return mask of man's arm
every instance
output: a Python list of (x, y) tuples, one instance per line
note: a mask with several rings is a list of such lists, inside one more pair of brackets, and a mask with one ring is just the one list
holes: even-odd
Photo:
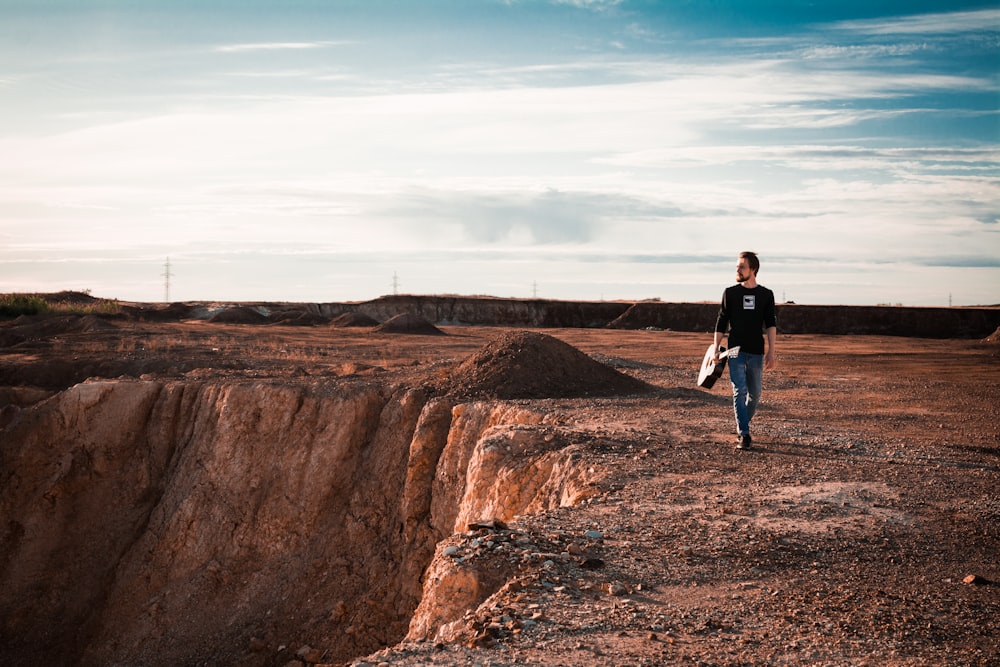
[(768, 290), (769, 298), (768, 306), (765, 312), (764, 321), (766, 336), (766, 348), (764, 362), (764, 366), (768, 369), (773, 367), (776, 362), (775, 346), (776, 340), (776, 327), (777, 323), (776, 310), (776, 306), (773, 291)]
[(717, 319), (714, 336), (714, 347), (717, 352), (723, 338), (727, 335), (725, 334), (729, 324), (729, 316), (726, 291), (724, 290)]
[(775, 353), (776, 327), (771, 326), (766, 329), (767, 346), (764, 361), (764, 366), (768, 369), (774, 367), (776, 360)]

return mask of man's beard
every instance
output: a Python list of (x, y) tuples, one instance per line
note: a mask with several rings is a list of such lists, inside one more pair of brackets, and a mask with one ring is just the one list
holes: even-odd
[(740, 283), (747, 281), (749, 278), (749, 273), (745, 274), (739, 271), (738, 270), (736, 275), (737, 279), (737, 282)]

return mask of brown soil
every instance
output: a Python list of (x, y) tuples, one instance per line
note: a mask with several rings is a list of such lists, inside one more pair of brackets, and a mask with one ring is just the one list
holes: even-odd
[[(24, 318), (0, 325), (0, 430), (23, 424), (47, 398), (89, 378), (281, 383), (335, 388), (352, 382), (485, 397), (540, 416), (534, 448), (565, 448), (574, 464), (592, 476), (591, 487), (558, 505), (512, 517), (484, 516), (439, 543), (434, 566), (453, 572), (478, 572), (488, 587), (474, 605), (439, 637), (388, 638), (393, 645), (354, 663), (376, 665), (746, 665), (990, 665), (1000, 663), (1000, 559), (1000, 347), (988, 340), (939, 340), (865, 336), (780, 335), (777, 368), (767, 373), (763, 404), (754, 423), (755, 450), (736, 451), (727, 381), (706, 392), (694, 384), (709, 334), (642, 330), (550, 329), (528, 332), (500, 328), (441, 326), (442, 336), (399, 336), (353, 328), (248, 325), (198, 321), (91, 320), (68, 318)], [(255, 636), (237, 647), (221, 644), (210, 654), (217, 664), (280, 665), (331, 662), (343, 637), (324, 635), (314, 617), (297, 633)], [(9, 623), (31, 628), (31, 601), (2, 599), (0, 614), (0, 663), (31, 664), (24, 655), (44, 656), (46, 664), (71, 664), (77, 656), (61, 655), (49, 644), (12, 649)], [(18, 538), (5, 521), (0, 540), (0, 588), (45, 580), (44, 563), (10, 562)], [(308, 593), (317, 563), (289, 564), (275, 586)], [(0, 491), (34, 472), (11, 468), (10, 443), (0, 436)], [(232, 608), (205, 595), (203, 610), (223, 628)], [(34, 594), (54, 608), (60, 604), (38, 583)], [(228, 581), (239, 582), (253, 570), (224, 572)], [(72, 532), (85, 534), (87, 515), (78, 515)], [(51, 461), (41, 476), (70, 463)]]

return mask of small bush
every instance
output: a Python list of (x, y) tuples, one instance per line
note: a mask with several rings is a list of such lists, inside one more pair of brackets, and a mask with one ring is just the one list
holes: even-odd
[(39, 294), (12, 294), (0, 294), (0, 318), (11, 318), (23, 315), (34, 315), (48, 313), (75, 315), (117, 315), (121, 313), (121, 305), (116, 299), (91, 299), (87, 304), (63, 298), (67, 293), (60, 293), (51, 295)]
[(33, 315), (46, 312), (50, 309), (48, 303), (41, 297), (36, 295), (14, 294), (5, 294), (0, 296), (0, 317), (16, 317), (22, 315)]
[(99, 300), (94, 303), (84, 305), (65, 303), (60, 303), (48, 304), (48, 311), (64, 314), (83, 315), (115, 315), (121, 313), (121, 306), (117, 300)]
[(122, 310), (120, 303), (116, 300), (103, 300), (103, 299), (94, 306), (94, 312), (98, 314), (109, 315), (115, 315), (120, 314)]

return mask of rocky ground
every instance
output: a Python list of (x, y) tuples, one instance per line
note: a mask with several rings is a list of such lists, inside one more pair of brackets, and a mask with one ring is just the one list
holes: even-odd
[[(1000, 344), (987, 340), (937, 340), (860, 336), (779, 335), (778, 367), (766, 375), (764, 401), (754, 424), (755, 449), (737, 452), (727, 381), (708, 391), (695, 387), (698, 366), (711, 334), (591, 329), (538, 329), (651, 388), (610, 396), (500, 398), (544, 414), (546, 428), (594, 473), (594, 491), (572, 505), (502, 521), (488, 516), (438, 544), (437, 567), (493, 573), (501, 582), (496, 591), (438, 638), (409, 639), (353, 662), (357, 665), (745, 665), (990, 665), (1000, 661)], [(0, 428), (14, 411), (89, 377), (330, 379), (365, 378), (378, 382), (422, 384), (443, 392), (464, 362), (509, 330), (486, 327), (438, 327), (444, 335), (399, 334), (355, 327), (246, 325), (204, 321), (138, 322), (111, 318), (66, 316), (64, 321), (10, 321), (2, 327), (0, 385), (6, 388)], [(327, 646), (288, 645), (266, 655), (266, 664), (324, 664)]]

